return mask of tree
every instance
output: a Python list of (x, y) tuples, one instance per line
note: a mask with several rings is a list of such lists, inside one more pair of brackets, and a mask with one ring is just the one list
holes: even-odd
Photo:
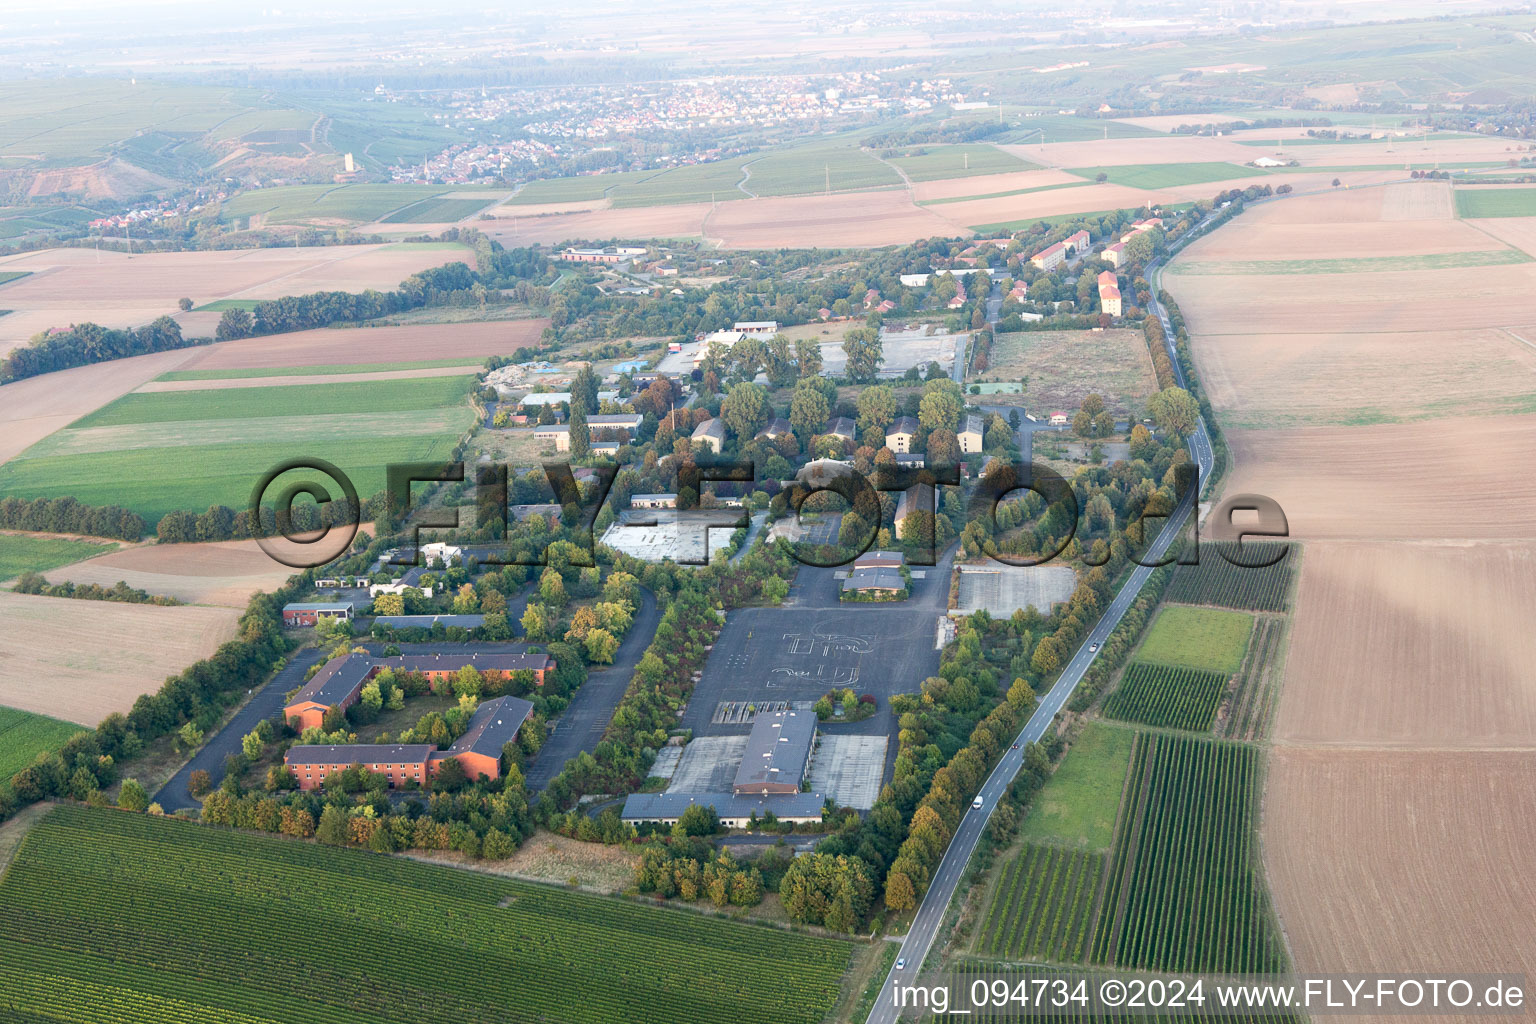
[(858, 424), (861, 433), (878, 433), (883, 440), (885, 432), (896, 416), (896, 403), (893, 391), (888, 386), (879, 385), (864, 389), (857, 398)]
[(958, 464), (962, 457), (957, 436), (953, 430), (941, 427), (931, 431), (926, 441), (927, 464), (931, 466), (953, 466)]
[(373, 600), (373, 608), (375, 615), (390, 616), (397, 616), (405, 614), (404, 597), (400, 594), (380, 594)]
[(212, 788), (211, 777), (208, 771), (201, 769), (197, 769), (190, 774), (188, 783), (189, 793), (195, 798), (200, 798), (208, 793)]
[(1108, 176), (1107, 172), (1101, 171), (1095, 175), (1095, 183), (1104, 183), (1108, 181)]
[(578, 406), (585, 414), (589, 415), (598, 411), (598, 379), (590, 361), (582, 366), (573, 379), (571, 386), (571, 409), (573, 413)]
[(919, 406), (918, 420), (929, 430), (942, 429), (953, 431), (957, 428), (964, 405), (959, 385), (948, 377), (929, 381), (924, 388), (924, 393)]
[(713, 807), (708, 805), (692, 804), (682, 812), (673, 828), (673, 835), (679, 837), (702, 836), (712, 835), (719, 831), (719, 819)]
[(769, 410), (765, 390), (751, 382), (742, 382), (734, 385), (722, 403), (720, 413), (721, 418), (737, 439), (743, 442), (752, 439), (768, 417)]
[(453, 691), (456, 697), (477, 697), (484, 691), (484, 679), (481, 673), (472, 665), (464, 665), (455, 674), (453, 680)]
[(827, 400), (820, 390), (814, 386), (814, 382), (808, 380), (807, 385), (800, 385), (795, 388), (791, 402), (789, 419), (792, 427), (803, 446), (809, 444), (810, 440), (823, 429), (830, 412)]
[(1042, 676), (1047, 676), (1056, 670), (1060, 665), (1064, 650), (1062, 643), (1053, 636), (1044, 636), (1037, 644), (1031, 659), (1031, 665), (1035, 672)]
[(234, 308), (224, 311), (217, 326), (215, 336), (217, 340), (221, 341), (242, 339), (251, 336), (254, 330), (254, 322), (250, 311), (238, 308)]
[(611, 664), (620, 645), (618, 640), (605, 629), (598, 628), (590, 631), (587, 636), (585, 643), (588, 660), (594, 664)]
[(887, 876), (885, 892), (885, 901), (888, 908), (899, 912), (912, 909), (916, 904), (916, 894), (911, 880), (904, 872), (893, 871)]
[(573, 398), (571, 412), (568, 424), (569, 434), (570, 454), (572, 458), (584, 458), (590, 454), (591, 450), (590, 431), (587, 424), (587, 415), (585, 409), (578, 403)]
[(1338, 187), (1341, 183), (1341, 181), (1338, 177), (1333, 178), (1331, 183), (1333, 187)]
[(148, 809), (149, 797), (143, 786), (136, 779), (125, 779), (121, 786), (118, 805), (122, 809), (134, 812), (142, 812)]
[(323, 809), (315, 834), (316, 838), (321, 844), (336, 846), (346, 846), (349, 835), (348, 816), (340, 807), (329, 805)]
[(1151, 231), (1134, 232), (1131, 237), (1127, 240), (1122, 254), (1127, 263), (1144, 263), (1153, 256), (1155, 248), (1155, 242)]
[(521, 620), (521, 624), (527, 640), (532, 641), (538, 641), (547, 639), (547, 622), (542, 606), (531, 601), (527, 606)]
[(504, 860), (512, 855), (516, 850), (516, 844), (506, 833), (499, 829), (493, 828), (488, 830), (483, 840), (482, 855), (488, 860)]
[(555, 609), (563, 608), (568, 600), (563, 580), (559, 572), (552, 568), (546, 568), (540, 579), (539, 592), (541, 600), (545, 605)]
[(803, 379), (815, 377), (821, 373), (823, 366), (820, 342), (813, 338), (806, 337), (795, 340), (795, 353), (799, 376)]
[(847, 375), (856, 382), (867, 383), (873, 380), (884, 360), (883, 349), (877, 330), (869, 327), (851, 329), (844, 334), (843, 349), (847, 358)]
[(242, 738), (242, 749), (246, 758), (253, 762), (260, 759), (264, 745), (260, 736), (257, 732), (253, 731)]
[(194, 304), (191, 298), (184, 297), (178, 300), (178, 306), (180, 310), (184, 312), (192, 310)]
[(1128, 437), (1129, 447), (1129, 453), (1132, 459), (1139, 459), (1149, 462), (1157, 456), (1158, 446), (1150, 431), (1143, 424), (1137, 423), (1132, 428)]
[(1170, 387), (1157, 392), (1148, 400), (1148, 410), (1157, 426), (1162, 430), (1182, 438), (1187, 437), (1193, 430), (1199, 418), (1199, 406), (1192, 396), (1182, 388)]
[(468, 781), (468, 773), (457, 757), (448, 757), (441, 762), (435, 775), (432, 780), (432, 788), (436, 791), (448, 793), (458, 792)]

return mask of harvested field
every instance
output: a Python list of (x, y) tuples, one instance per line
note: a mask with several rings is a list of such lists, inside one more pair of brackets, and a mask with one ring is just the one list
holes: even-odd
[(1102, 331), (1029, 331), (997, 335), (991, 348), (989, 364), (984, 374), (973, 374), (970, 380), (1016, 380), (1026, 376), (1030, 379), (1024, 395), (993, 395), (998, 404), (1027, 405), (1031, 410), (1076, 410), (1088, 393), (1100, 393), (1108, 409), (1119, 417), (1139, 413), (1148, 397), (1156, 391), (1156, 380), (1144, 334), (1137, 329), (1109, 329)]
[(1080, 179), (1076, 176), (1059, 169), (1042, 169), (921, 182), (915, 182), (913, 190), (914, 198), (920, 203), (931, 200), (991, 196), (995, 194), (1062, 184), (1077, 184)]
[(1258, 617), (1247, 656), (1232, 688), (1217, 711), (1216, 729), (1217, 735), (1236, 740), (1255, 741), (1267, 738), (1279, 696), (1283, 675), (1283, 653), (1286, 631), (1286, 620), (1278, 617)]
[[(633, 886), (635, 869), (640, 858), (621, 847), (579, 841), (540, 829), (509, 858), (503, 861), (482, 860), (469, 862), (467, 866), (491, 873), (567, 886), (573, 877), (582, 889), (607, 893), (618, 893)], [(431, 862), (465, 865), (463, 855), (449, 852), (414, 851), (411, 856), (415, 859)]]
[(1310, 198), (1303, 200), (1287, 200), (1270, 207), (1259, 207), (1247, 212), (1231, 229), (1214, 231), (1188, 245), (1174, 265), (1195, 262), (1219, 263), (1238, 260), (1376, 257), (1383, 254), (1410, 255), (1489, 250), (1501, 247), (1469, 222), (1449, 220), (1419, 221), (1410, 224), (1365, 221), (1351, 224), (1347, 232), (1321, 232), (1315, 223), (1261, 219), (1259, 214), (1315, 201)]
[(1303, 568), (1283, 693), (1275, 725), (1275, 738), (1281, 743), (1403, 746), (1498, 747), (1536, 744), (1536, 685), (1529, 667), (1536, 662), (1536, 634), (1529, 627), (1529, 610), (1536, 602), (1536, 544), (1368, 543), (1356, 542), (1309, 544)]
[(474, 362), (491, 355), (510, 354), (518, 348), (535, 343), (548, 322), (545, 318), (435, 326), (435, 325), (314, 330), (224, 343), (197, 351), (196, 357), (180, 368), (202, 370), (335, 365), (456, 358)]
[(5, 581), (28, 571), (46, 572), (71, 563), (116, 549), (116, 544), (16, 532), (0, 532), (0, 581)]
[(1532, 256), (1536, 256), (1536, 216), (1489, 219), (1467, 220), (1456, 222), (1461, 225), (1475, 229), (1480, 232), (1519, 249)]
[(86, 249), (43, 250), (0, 260), (0, 271), (31, 271), (30, 276), (6, 286), (4, 307), (16, 312), (0, 321), (0, 353), (25, 342), (33, 331), (90, 320), (111, 327), (135, 326), (177, 311), (177, 299), (189, 296), (197, 305), (228, 298), (261, 299), (326, 290), (391, 289), (415, 271), (473, 257), (461, 246), (426, 248), (371, 245), (160, 253), (132, 255)]
[(152, 354), (56, 372), (0, 386), (0, 463), (4, 463), (38, 441), (160, 375), (200, 356), (203, 350), (194, 349)]
[(903, 244), (931, 236), (963, 234), (949, 219), (949, 212), (970, 204), (933, 208), (944, 211), (944, 216), (914, 205), (905, 189), (891, 191), (744, 200), (722, 203), (704, 219), (704, 234), (725, 246), (738, 248), (872, 246)]
[(135, 391), (140, 394), (163, 392), (221, 390), (255, 387), (270, 387), (356, 383), (454, 376), (483, 373), (484, 363), (466, 363), (461, 365), (410, 369), (314, 375), (282, 375), (263, 377), (211, 378), (147, 382)]
[(1254, 158), (1254, 150), (1228, 138), (1185, 136), (1156, 135), (1137, 138), (1118, 138), (1038, 144), (1007, 145), (1001, 148), (1033, 163), (1059, 167), (1082, 167), (1229, 161), (1240, 164)]
[(1536, 536), (1536, 482), (1527, 471), (1536, 461), (1536, 414), (1370, 426), (1266, 431), (1228, 430), (1235, 468), (1225, 488), (1229, 493), (1260, 492), (1278, 500), (1288, 517), (1291, 537), (1302, 540), (1355, 537), (1365, 539), (1489, 539)]
[(1536, 752), (1433, 752), (1304, 750), (1279, 747), (1270, 758), (1263, 821), (1265, 858), (1276, 907), (1287, 931), (1297, 971), (1441, 971), (1454, 964), (1457, 971), (1536, 972), (1536, 948), (1529, 940), (1529, 923), (1536, 913), (1536, 834), (1527, 824), (1536, 819)]
[(239, 613), (233, 609), (132, 605), (0, 593), (0, 661), (7, 669), (0, 683), (0, 703), (93, 726), (111, 712), (127, 712), (139, 695), (157, 690), (168, 676), (213, 653), (220, 644), (234, 636)]
[(1165, 200), (1161, 193), (1119, 185), (1090, 183), (1083, 186), (924, 207), (950, 224), (942, 231), (928, 231), (927, 234), (954, 234), (956, 229), (981, 225), (1028, 222), (1051, 216), (1138, 207)]
[(67, 566), (47, 574), (51, 582), (96, 583), (109, 586), (120, 580), (150, 593), (170, 596), (189, 603), (219, 605), (244, 609), (253, 593), (259, 590), (271, 591), (282, 585), (295, 570), (278, 563), (262, 551), (254, 541), (233, 541), (200, 544), (148, 545), (121, 550)]
[(508, 246), (520, 246), (532, 244), (556, 244), (573, 240), (676, 238), (694, 238), (702, 235), (704, 219), (710, 208), (706, 202), (685, 205), (608, 209), (534, 217), (523, 216), (519, 207), (509, 206), (497, 208), (498, 220), (480, 223), (479, 229), (488, 236)]
[[(1226, 428), (1255, 429), (1404, 422), (1432, 417), (1461, 417), (1536, 412), (1536, 349), (1495, 328), (1428, 332), (1255, 334), (1249, 333), (1200, 334), (1197, 350), (1201, 379)], [(1180, 284), (1181, 294), (1200, 286)], [(1369, 389), (1361, 389), (1361, 380), (1371, 381)]]

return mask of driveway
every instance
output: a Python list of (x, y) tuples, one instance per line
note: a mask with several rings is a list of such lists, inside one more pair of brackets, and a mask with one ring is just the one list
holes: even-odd
[(525, 770), (525, 779), (530, 791), (539, 791), (545, 788), (571, 758), (583, 751), (592, 751), (599, 742), (628, 686), (638, 663), (654, 637), (660, 617), (654, 593), (641, 587), (641, 605), (611, 667), (589, 672), (587, 680), (576, 693), (542, 748)]
[(262, 719), (270, 719), (279, 725), (286, 692), (302, 685), (308, 668), (319, 660), (323, 652), (320, 648), (308, 648), (294, 654), (287, 665), (243, 706), (222, 730), (218, 733), (154, 795), (153, 800), (161, 805), (167, 813), (199, 807), (188, 788), (191, 772), (198, 770), (208, 771), (215, 787), (223, 780), (225, 761), (229, 755), (241, 751), (243, 737), (255, 729)]

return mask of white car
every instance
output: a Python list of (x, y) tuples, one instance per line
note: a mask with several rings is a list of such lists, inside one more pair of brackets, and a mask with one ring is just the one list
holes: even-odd
[(978, 795), (973, 801), (971, 805), (973, 809), (979, 809), (983, 807), (983, 798)]
[(898, 958), (895, 965), (897, 971), (904, 970), (906, 963), (905, 958)]
[(1100, 645), (1096, 642), (1091, 644), (1089, 649), (1091, 653), (1098, 651)]

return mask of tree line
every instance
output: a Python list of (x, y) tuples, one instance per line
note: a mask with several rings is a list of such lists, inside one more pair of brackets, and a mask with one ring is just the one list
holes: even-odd
[(42, 574), (34, 571), (28, 571), (22, 575), (12, 589), (15, 593), (52, 597), (164, 606), (176, 606), (184, 603), (176, 598), (164, 595), (153, 595), (142, 589), (133, 588), (121, 580), (109, 587), (93, 583), (76, 583), (67, 581), (59, 584), (50, 584)]
[(28, 345), (16, 349), (0, 361), (0, 386), (46, 373), (102, 362), (205, 344), (208, 339), (183, 338), (180, 325), (169, 316), (161, 316), (146, 326), (129, 329), (115, 329), (88, 322), (43, 332), (35, 336)]
[(140, 516), (118, 506), (91, 506), (82, 504), (70, 496), (56, 498), (38, 498), (30, 500), (13, 497), (0, 498), (0, 529), (34, 532), (71, 533), (133, 541), (141, 540), (147, 527)]

